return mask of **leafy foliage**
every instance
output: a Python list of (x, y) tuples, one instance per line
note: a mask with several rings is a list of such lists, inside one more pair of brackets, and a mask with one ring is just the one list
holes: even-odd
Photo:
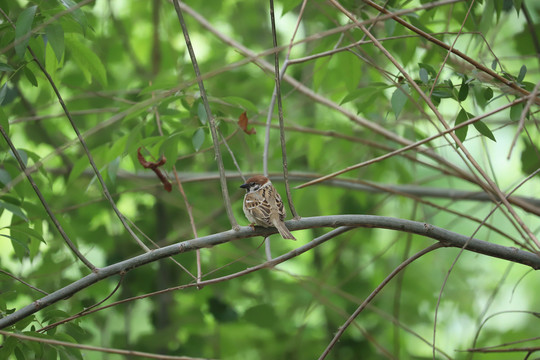
[[(238, 165), (243, 174), (262, 173), (264, 155), (274, 182), (285, 201), (277, 110), (269, 8), (267, 2), (227, 0), (182, 4), (184, 14), (214, 119), (208, 117), (173, 4), (164, 1), (106, 2), (59, 0), (0, 1), (0, 124), (4, 138), (0, 145), (0, 320), (93, 272), (68, 248), (58, 229), (64, 230), (76, 249), (98, 268), (128, 260), (148, 250), (231, 229), (222, 194), (210, 127), (215, 119), (234, 217), (244, 226)], [(337, 179), (290, 191), (296, 209), (301, 217), (343, 214), (374, 214), (431, 223), (454, 232), (538, 254), (538, 175), (540, 160), (537, 97), (539, 7), (533, 0), (455, 2), (389, 1), (387, 10), (404, 13), (394, 20), (369, 2), (340, 1), (381, 43), (376, 45), (331, 2), (276, 1), (280, 67), (284, 74), (281, 85), (288, 167), (293, 187), (323, 175), (342, 172)], [(109, 277), (2, 330), (22, 337), (3, 336), (0, 359), (100, 359), (114, 349), (175, 356), (234, 359), (318, 358), (349, 316), (400, 263), (433, 242), (410, 233), (358, 227), (280, 265), (196, 288), (197, 255), (190, 251)], [(470, 353), (456, 351), (504, 344), (537, 337), (539, 303), (535, 276), (523, 266), (469, 252), (443, 248), (419, 258), (390, 282), (342, 335), (329, 358), (472, 358)], [(203, 281), (231, 275), (267, 261), (261, 237), (225, 243), (199, 252)], [(286, 242), (273, 234), (270, 251), (274, 258), (325, 234), (329, 229), (313, 228), (294, 232), (299, 242)], [(268, 153), (263, 155), (268, 112), (272, 114)], [(386, 158), (375, 159), (408, 146), (408, 150)], [(167, 180), (174, 184), (171, 194), (163, 189)], [(79, 344), (97, 347), (92, 351), (76, 348)], [(133, 229), (140, 244), (125, 228)], [(102, 178), (94, 173), (90, 158)]]

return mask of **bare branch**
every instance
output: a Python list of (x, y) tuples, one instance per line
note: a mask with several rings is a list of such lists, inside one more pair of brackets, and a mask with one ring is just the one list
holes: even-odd
[(364, 301), (339, 329), (332, 340), (319, 358), (319, 360), (325, 359), (326, 357), (348, 327), (375, 297), (397, 274), (411, 263), (424, 255), (439, 248), (443, 247), (444, 245), (440, 243), (435, 243), (415, 254), (403, 262), (388, 275)]
[[(277, 98), (278, 111), (280, 131), (280, 139), (282, 155), (283, 172), (285, 183), (286, 193), (291, 214), (294, 219), (298, 219), (299, 217), (294, 206), (288, 180), (288, 167), (286, 150), (285, 133), (284, 128), (283, 107), (282, 103), (279, 64), (279, 52), (274, 52), (274, 60), (275, 94)], [(272, 31), (273, 47), (278, 48), (276, 31), (273, 0), (270, 0), (270, 14)], [(271, 107), (269, 112), (272, 113), (273, 108)], [(270, 132), (268, 128), (266, 132)]]
[[(391, 18), (399, 23), (414, 32), (420, 35), (429, 41), (453, 53), (468, 62), (474, 65), (477, 69), (482, 71), (514, 90), (516, 94), (529, 95), (528, 91), (522, 88), (517, 84), (501, 76), (492, 70), (476, 61), (460, 51), (454, 48), (453, 48), (429, 34), (408, 23), (396, 15)], [(369, 0), (364, 0), (365, 3), (381, 12), (385, 14), (391, 14), (391, 12)], [(536, 99), (536, 103), (540, 103), (540, 99)]]
[(121, 355), (142, 357), (147, 358), (165, 360), (204, 360), (206, 359), (181, 356), (170, 356), (150, 353), (137, 351), (117, 349), (108, 348), (93, 346), (83, 345), (51, 339), (42, 338), (4, 331), (0, 330), (0, 334), (9, 337), (14, 337), (21, 340), (31, 341), (43, 343), (51, 345), (61, 346), (75, 348), (83, 350), (95, 351), (105, 353), (119, 354)]
[(80, 252), (70, 239), (57, 219), (38, 187), (33, 178), (27, 170), (26, 166), (19, 153), (6, 132), (4, 128), (0, 124), (0, 132), (11, 150), (17, 161), (22, 172), (24, 173), (48, 215), (56, 228), (70, 249), (91, 271), (96, 271), (97, 268)]
[(183, 33), (186, 44), (196, 76), (200, 93), (205, 109), (212, 137), (216, 159), (220, 174), (221, 188), (227, 214), (232, 227), (234, 230), (238, 230), (238, 225), (233, 213), (229, 196), (221, 153), (219, 145), (219, 137), (216, 128), (215, 120), (211, 111), (203, 81), (200, 72), (198, 64), (183, 16), (179, 0), (173, 0), (173, 2)]
[(0, 273), (4, 274), (7, 276), (8, 276), (30, 288), (43, 294), (47, 295), (50, 294), (45, 291), (35, 287), (21, 279), (10, 273), (4, 270), (0, 269)]
[[(286, 222), (287, 227), (292, 231), (310, 228), (329, 227), (358, 227), (381, 228), (406, 232), (424, 236), (439, 241), (446, 247), (455, 247), (528, 266), (536, 270), (540, 269), (540, 256), (537, 254), (484, 241), (459, 234), (425, 223), (388, 217), (384, 217), (369, 215), (337, 215), (333, 216), (308, 217), (295, 221)], [(265, 228), (257, 227), (253, 229), (247, 226), (241, 228), (237, 231), (231, 230), (177, 243), (101, 268), (77, 281), (42, 298), (1, 319), (0, 320), (0, 329), (13, 324), (20, 320), (78, 292), (93, 284), (111, 276), (151, 263), (170, 256), (220, 244), (235, 240), (257, 236), (262, 236), (266, 237), (277, 232), (276, 228)], [(198, 284), (207, 283), (202, 281)]]

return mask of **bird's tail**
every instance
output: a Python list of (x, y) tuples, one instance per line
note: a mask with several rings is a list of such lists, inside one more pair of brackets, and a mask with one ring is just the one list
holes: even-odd
[(274, 221), (274, 226), (276, 227), (283, 239), (287, 239), (296, 240), (296, 239), (288, 229), (282, 221)]

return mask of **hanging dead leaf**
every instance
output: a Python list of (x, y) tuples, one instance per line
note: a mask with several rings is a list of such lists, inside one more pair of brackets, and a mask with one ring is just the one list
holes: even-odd
[(238, 121), (238, 125), (246, 134), (251, 135), (256, 133), (256, 131), (252, 126), (252, 128), (248, 130), (247, 128), (249, 120), (248, 119), (246, 112), (243, 112), (240, 116)]
[(153, 171), (163, 184), (164, 188), (167, 192), (172, 192), (172, 185), (169, 181), (164, 175), (159, 167), (166, 163), (166, 158), (162, 155), (159, 161), (153, 162), (146, 161), (144, 157), (141, 153), (141, 148), (138, 148), (137, 152), (138, 156), (139, 163), (145, 168), (150, 169)]

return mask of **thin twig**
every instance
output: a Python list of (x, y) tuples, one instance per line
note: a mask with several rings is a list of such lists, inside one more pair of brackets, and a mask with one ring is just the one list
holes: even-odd
[[(458, 50), (453, 48), (429, 34), (403, 20), (397, 15), (391, 18), (407, 28), (423, 37), (427, 40), (451, 52), (472, 64), (478, 69), (482, 71), (511, 88), (522, 95), (529, 95), (528, 91), (520, 87), (518, 84), (503, 77), (484, 65), (480, 63)], [(365, 3), (381, 12), (387, 14), (391, 14), (391, 12), (377, 4), (369, 0), (363, 0)]]
[[(186, 209), (190, 222), (192, 233), (195, 238), (199, 237), (198, 236), (194, 218), (193, 215), (192, 208), (184, 191), (182, 183), (178, 176), (178, 172), (175, 165), (176, 161), (173, 160), (173, 165), (172, 167), (177, 186), (183, 198)], [(196, 256), (197, 276), (196, 278), (181, 264), (173, 258), (170, 259), (174, 262), (187, 273), (198, 281), (201, 279), (201, 261), (200, 250), (196, 250)], [(160, 114), (156, 106), (154, 111), (156, 122), (158, 128), (158, 132), (163, 138), (164, 134), (162, 128)], [(154, 96), (154, 93), (151, 94)]]
[[(397, 185), (384, 183), (365, 181), (357, 179), (347, 178), (334, 178), (324, 182), (325, 186), (331, 186), (358, 191), (385, 193), (391, 193), (410, 197), (417, 201), (422, 201), (422, 198), (431, 197), (444, 199), (473, 201), (482, 202), (493, 202), (492, 198), (482, 191), (468, 191), (451, 188), (443, 188), (407, 185)], [(532, 214), (540, 216), (540, 198), (526, 196), (514, 195), (507, 198), (509, 202)], [(199, 173), (194, 173), (184, 172), (179, 177), (183, 183), (188, 183), (204, 181), (212, 181), (219, 180), (219, 173), (215, 172)], [(290, 181), (304, 182), (320, 178), (321, 174), (316, 173), (298, 172), (289, 172)], [(118, 178), (129, 179), (154, 179), (154, 175), (141, 173), (135, 174), (121, 170), (118, 173)], [(95, 203), (101, 200), (95, 199), (82, 204), (66, 207), (58, 212), (67, 212), (89, 204)], [(273, 182), (284, 181), (280, 173), (270, 173), (269, 177)], [(236, 172), (226, 172), (227, 179), (241, 180), (241, 176)], [(65, 173), (65, 169), (52, 169), (48, 171), (61, 174)], [(140, 191), (141, 188), (116, 193), (115, 195), (136, 191)], [(444, 207), (425, 202), (425, 204), (444, 210)], [(81, 175), (88, 176), (92, 176), (92, 172), (84, 171)], [(450, 173), (441, 170), (441, 176), (445, 176)], [(247, 173), (247, 177), (251, 176), (256, 174)], [(150, 185), (142, 188), (146, 188), (159, 185)], [(421, 162), (419, 162), (423, 165), (430, 166)]]
[(79, 318), (92, 311), (91, 310), (96, 308), (112, 297), (120, 287), (124, 279), (125, 273), (120, 273), (120, 279), (114, 289), (105, 298), (98, 302), (85, 309), (74, 315), (56, 322), (48, 325), (36, 331), (42, 333), (74, 319)]
[[(285, 137), (284, 124), (283, 111), (281, 93), (279, 63), (279, 54), (277, 51), (274, 55), (275, 64), (274, 62), (275, 70), (274, 69), (275, 84), (275, 91), (277, 98), (280, 132), (280, 138), (282, 155), (283, 173), (285, 182), (286, 194), (293, 219), (298, 219), (299, 217), (295, 209), (292, 199), (292, 197), (288, 180), (288, 168)], [(275, 21), (274, 8), (274, 4), (273, 0), (270, 0), (270, 16), (271, 20), (273, 44), (274, 48), (278, 48)]]
[[(232, 150), (229, 146), (225, 137), (218, 128), (219, 135), (221, 136), (221, 137), (223, 145), (224, 145), (229, 153), (234, 164), (237, 170), (241, 177), (244, 181), (244, 184), (246, 179), (241, 170), (240, 166), (237, 161)], [(236, 132), (238, 130), (235, 130), (235, 134)]]
[[(198, 238), (197, 230), (194, 219), (191, 206), (184, 191), (182, 183), (179, 178), (177, 170), (175, 165), (173, 165), (173, 171), (178, 188), (183, 198), (186, 209), (190, 222), (192, 232), (194, 237)], [(200, 250), (197, 250), (196, 253), (197, 275), (197, 282), (201, 281), (200, 280), (202, 275)]]
[[(538, 317), (538, 313), (533, 311), (517, 310), (513, 310), (511, 311), (501, 311), (491, 314), (482, 321), (479, 325), (473, 340), (472, 347), (476, 347), (476, 344), (481, 331), (488, 321), (495, 317), (500, 315), (511, 314), (512, 317), (514, 317), (514, 314), (529, 314), (535, 317)], [(514, 341), (507, 343), (499, 345), (500, 346), (505, 346), (518, 343), (526, 342), (534, 340), (539, 340), (540, 337), (536, 337), (532, 338)]]
[(365, 308), (382, 289), (402, 270), (408, 266), (409, 264), (428, 253), (444, 246), (440, 243), (435, 243), (415, 254), (403, 262), (388, 275), (371, 293), (339, 329), (332, 340), (319, 358), (319, 360), (324, 360), (334, 346), (348, 327)]
[[(276, 127), (272, 125), (272, 116), (274, 112), (274, 108), (276, 100), (277, 94), (276, 87), (274, 87), (269, 107), (267, 114), (266, 129), (265, 135), (263, 155), (263, 172), (265, 176), (268, 176), (268, 159), (269, 155), (270, 133), (270, 127)], [(295, 29), (289, 43), (288, 49), (281, 72), (279, 77), (279, 81), (283, 80), (283, 75), (284, 75), (289, 64), (290, 53), (294, 44), (294, 38), (297, 32), (305, 7), (307, 0), (303, 0), (302, 5)], [(283, 46), (278, 48), (277, 41), (273, 41), (274, 47), (273, 45), (274, 54), (276, 54), (283, 50)], [(278, 124), (276, 128), (281, 129), (281, 124)], [(273, 37), (276, 37), (275, 32), (273, 32)]]
[(36, 337), (15, 333), (0, 330), (0, 334), (6, 337), (13, 337), (21, 340), (38, 342), (51, 345), (68, 347), (82, 350), (95, 351), (102, 353), (120, 354), (121, 355), (142, 357), (147, 358), (165, 360), (208, 360), (205, 359), (181, 356), (170, 356), (150, 353), (130, 350), (126, 350), (85, 345), (51, 339)]
[(61, 95), (52, 78), (45, 68), (38, 59), (30, 47), (28, 47), (28, 50), (32, 56), (34, 61), (38, 66), (47, 79), (57, 98), (68, 120), (77, 136), (78, 139), (101, 186), (104, 194), (112, 208), (126, 230), (140, 245), (142, 242), (127, 223), (123, 215), (119, 210), (106, 185), (94, 161), (90, 151), (84, 139), (74, 121)]
[[(449, 134), (464, 154), (469, 162), (485, 180), (486, 184), (482, 182), (473, 172), (472, 176), (477, 178), (476, 184), (482, 188), (488, 193), (496, 195), (498, 199), (502, 201), (506, 208), (519, 225), (527, 234), (530, 240), (540, 249), (540, 242), (515, 211), (505, 197), (505, 196), (494, 181), (488, 176), (454, 132), (449, 133)], [(373, 43), (392, 63), (402, 74), (425, 102), (435, 115), (445, 129), (449, 129), (450, 127), (431, 100), (422, 90), (419, 86), (398, 62), (366, 28), (366, 27), (359, 22), (354, 15), (347, 10), (336, 0), (329, 0), (332, 4), (350, 19), (358, 25), (361, 30), (369, 36)], [(515, 85), (525, 96), (530, 94), (518, 86), (510, 82), (509, 86)], [(442, 42), (437, 40), (437, 44), (444, 44), (443, 48), (456, 52), (452, 49)], [(409, 24), (396, 16), (393, 19), (403, 24)], [(373, 4), (379, 10), (387, 13), (388, 11)], [(430, 35), (418, 29), (425, 37)], [(366, 2), (372, 4), (371, 0), (363, 0)], [(489, 74), (494, 73), (489, 68)], [(416, 28), (412, 25), (407, 28)], [(463, 59), (468, 61), (468, 57)], [(503, 83), (508, 83), (508, 80)]]
[[(42, 121), (47, 119), (51, 119), (58, 118), (65, 116), (65, 113), (61, 112), (63, 113), (53, 114), (38, 115), (25, 117), (15, 118), (9, 121), (9, 125), (24, 122), (38, 121)], [(109, 108), (98, 108), (88, 109), (76, 111), (72, 111), (71, 114), (75, 116), (82, 115), (96, 114), (105, 113), (115, 113), (119, 111), (119, 108), (115, 107)]]
[[(203, 281), (181, 285), (136, 296), (120, 300), (93, 310), (83, 314), (80, 316), (88, 315), (94, 312), (100, 311), (108, 308), (134, 301), (163, 294), (168, 292), (182, 290), (189, 288), (209, 285), (229, 281), (242, 276), (267, 268), (274, 268), (279, 264), (298, 256), (353, 228), (351, 227), (340, 227), (329, 232), (319, 237), (300, 247), (273, 259), (271, 257), (262, 263), (234, 273)], [(220, 267), (205, 274), (206, 276), (224, 267)], [(71, 321), (76, 317), (72, 316), (63, 320)], [(238, 261), (239, 259), (227, 264), (229, 265)]]
[(45, 295), (46, 295), (50, 294), (46, 292), (45, 291), (33, 286), (30, 284), (12, 274), (4, 270), (0, 269), (0, 273), (2, 273), (12, 278), (17, 281), (18, 281), (28, 287)]
[[(96, 0), (83, 0), (70, 7), (58, 13), (44, 21), (35, 27), (34, 27), (27, 33), (11, 42), (6, 46), (0, 50), (0, 55), (5, 53), (19, 44), (23, 42), (35, 34), (40, 32), (43, 29), (50, 24), (55, 23), (59, 19), (64, 16), (71, 13), (92, 2)], [(0, 9), (3, 15), (7, 18), (7, 14), (1, 9)]]
[(31, 185), (48, 215), (58, 231), (70, 249), (91, 271), (96, 271), (97, 269), (77, 248), (70, 239), (57, 219), (52, 210), (49, 206), (31, 175), (27, 172), (27, 168), (18, 151), (14, 145), (3, 127), (0, 124), (0, 131), (16, 159), (22, 171)]
[(220, 174), (220, 180), (223, 199), (225, 204), (225, 208), (231, 225), (234, 230), (238, 230), (239, 228), (233, 213), (229, 196), (223, 163), (219, 143), (219, 139), (216, 128), (215, 121), (210, 108), (206, 92), (192, 44), (189, 35), (187, 27), (184, 20), (179, 0), (173, 0), (173, 2), (183, 33), (185, 41), (191, 60), (197, 80), (201, 97), (202, 99), (210, 129), (214, 146), (215, 155)]
[[(433, 331), (433, 352), (432, 354), (434, 360), (435, 358), (436, 331), (437, 324), (438, 312), (443, 292), (451, 272), (454, 268), (465, 249), (468, 244), (469, 239), (463, 246), (458, 253), (455, 258), (448, 270), (446, 274), (442, 284), (439, 293), (435, 309)], [(499, 207), (503, 202), (499, 202), (486, 216), (473, 232), (470, 236), (470, 239), (474, 239), (473, 238), (483, 225)], [(513, 193), (527, 181), (529, 180), (539, 172), (540, 172), (540, 169), (537, 169), (534, 173), (530, 175), (510, 191), (506, 196), (509, 197)]]
[[(339, 105), (325, 97), (318, 94), (291, 76), (284, 74), (283, 79), (289, 83), (292, 87), (312, 100), (322, 105), (339, 112), (352, 121), (357, 124), (373, 131), (399, 144), (406, 145), (412, 144), (410, 140), (403, 138), (382, 126), (363, 118)], [(215, 28), (207, 20), (184, 3), (180, 6), (205, 28), (226, 44), (236, 49), (247, 58), (238, 63), (253, 62), (267, 71), (274, 71), (274, 67), (271, 64), (260, 58), (262, 54), (256, 54), (252, 51), (241, 44), (226, 36)], [(464, 171), (459, 167), (448, 161), (435, 153), (429, 149), (422, 149), (423, 153), (437, 162), (445, 165), (451, 169), (462, 178), (468, 181), (473, 181), (471, 175)], [(339, 31), (331, 31), (308, 38), (310, 39), (317, 39), (324, 35), (344, 31), (353, 27), (350, 25), (345, 26)], [(429, 7), (435, 4), (447, 4), (456, 2), (460, 2), (463, 0), (452, 0), (429, 3)], [(402, 14), (411, 12), (411, 8), (397, 13)], [(386, 19), (387, 14), (377, 19)], [(396, 15), (390, 14), (388, 18), (391, 18)], [(206, 76), (213, 76), (210, 73)], [(370, 23), (369, 20), (364, 23)]]
[[(433, 239), (448, 247), (462, 248), (467, 242), (466, 250), (493, 257), (525, 265), (534, 269), (540, 269), (540, 258), (538, 254), (475, 239), (441, 228), (426, 223), (394, 218), (369, 215), (336, 215), (334, 216), (306, 217), (296, 221), (287, 221), (286, 226), (292, 231), (304, 229), (325, 227), (342, 228), (360, 227), (381, 228), (403, 232), (413, 233)], [(92, 273), (68, 285), (21, 308), (15, 312), (0, 319), (0, 329), (8, 326), (57, 302), (75, 294), (93, 284), (112, 276), (171, 256), (221, 244), (239, 239), (260, 236), (268, 236), (277, 232), (278, 229), (246, 226), (236, 230), (231, 230), (169, 245), (99, 269), (99, 272)], [(305, 247), (300, 247), (293, 251), (291, 257), (294, 257), (298, 250)], [(207, 284), (207, 282), (191, 284), (195, 286)]]
[(513, 140), (511, 144), (507, 159), (510, 159), (513, 150), (516, 144), (520, 134), (524, 126), (525, 121), (531, 107), (540, 89), (540, 80), (535, 86), (530, 96), (521, 113), (521, 114), (517, 130)]
[[(159, 248), (160, 246), (149, 237), (134, 223), (131, 220), (127, 219), (133, 227), (143, 235), (155, 248)], [(196, 276), (191, 273), (187, 268), (175, 259), (172, 257), (168, 258), (179, 267), (191, 277), (192, 279), (196, 279)], [(152, 251), (152, 250), (145, 246), (144, 247), (146, 252), (148, 252)]]
[(429, 94), (430, 99), (436, 86), (438, 82), (438, 80), (447, 62), (449, 57), (457, 42), (461, 34), (471, 10), (475, 3), (475, 1), (474, 0), (470, 2), (470, 5), (467, 11), (459, 29), (458, 33), (455, 37), (454, 40), (447, 51), (445, 57), (442, 62), (440, 66), (439, 70), (433, 80), (433, 84), (431, 88)]
[[(431, 136), (393, 151), (381, 156), (348, 167), (297, 186), (298, 189), (313, 185), (327, 180), (350, 171), (394, 156), (401, 153), (420, 146), (444, 135), (451, 133), (460, 128), (466, 126), (503, 110), (519, 103), (524, 102), (527, 98), (522, 97), (502, 106), (497, 109), (470, 119)], [(422, 150), (418, 150), (420, 153), (425, 154)]]
[(525, 2), (521, 2), (521, 9), (525, 17), (527, 24), (527, 26), (531, 36), (532, 42), (536, 52), (536, 56), (540, 64), (540, 42), (538, 38), (537, 29), (534, 27), (536, 26), (533, 19), (531, 17)]
[(160, 28), (162, 23), (160, 20), (161, 8), (162, 0), (153, 0), (152, 5), (152, 23), (153, 27), (152, 46), (152, 73), (155, 77), (159, 73), (161, 62), (162, 55), (161, 51), (160, 34)]

